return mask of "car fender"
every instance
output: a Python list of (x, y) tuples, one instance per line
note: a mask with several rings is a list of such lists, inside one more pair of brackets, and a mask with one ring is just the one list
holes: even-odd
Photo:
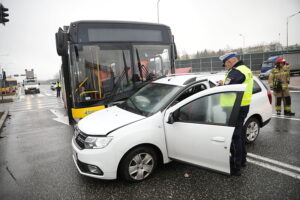
[(112, 149), (117, 149), (116, 154), (118, 163), (120, 163), (124, 155), (132, 149), (138, 146), (145, 144), (153, 145), (159, 149), (162, 155), (163, 163), (167, 163), (171, 161), (168, 156), (167, 151), (164, 131), (163, 124), (163, 116), (161, 112), (157, 112), (157, 113), (151, 116), (131, 124), (123, 127), (109, 134), (114, 137), (111, 145), (113, 145)]

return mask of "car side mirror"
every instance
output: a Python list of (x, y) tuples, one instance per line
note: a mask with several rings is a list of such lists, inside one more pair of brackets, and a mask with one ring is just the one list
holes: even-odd
[(173, 124), (175, 121), (174, 120), (173, 113), (170, 113), (168, 119), (167, 123), (169, 124)]

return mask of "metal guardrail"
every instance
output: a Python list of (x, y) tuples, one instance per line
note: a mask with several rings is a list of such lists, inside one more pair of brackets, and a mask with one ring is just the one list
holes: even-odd
[[(192, 72), (216, 72), (224, 70), (222, 66), (222, 62), (220, 61), (218, 56), (215, 56), (211, 57), (206, 57), (195, 59), (181, 60), (177, 60), (175, 63), (176, 68), (181, 68), (192, 67)], [(245, 65), (249, 66), (250, 67), (252, 71), (259, 71), (261, 68), (262, 63), (270, 57), (272, 56), (281, 55), (284, 53), (287, 53), (287, 51), (274, 51), (272, 52), (252, 53), (242, 54), (238, 55), (238, 58), (244, 61)], [(289, 50), (288, 52), (290, 53), (295, 52), (299, 52), (300, 54), (300, 49), (297, 49), (293, 50)]]

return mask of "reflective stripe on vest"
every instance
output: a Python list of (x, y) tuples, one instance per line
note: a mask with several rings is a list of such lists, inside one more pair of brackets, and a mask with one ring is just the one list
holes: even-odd
[[(244, 65), (242, 65), (235, 68), (244, 74), (245, 78), (244, 82), (241, 84), (245, 84), (247, 85), (242, 99), (241, 106), (245, 106), (250, 105), (252, 99), (253, 83), (253, 77), (252, 73), (250, 69)], [(230, 96), (225, 96), (225, 95), (221, 98), (223, 99), (221, 102), (221, 106), (233, 106), (233, 104), (235, 100), (234, 98), (230, 99)], [(227, 77), (230, 71), (226, 74), (224, 82), (226, 82)], [(226, 102), (228, 103), (225, 103)]]
[(245, 81), (241, 84), (245, 84), (247, 85), (243, 96), (241, 106), (245, 106), (250, 105), (252, 99), (253, 85), (253, 77), (252, 72), (249, 68), (244, 65), (242, 65), (235, 68), (238, 70), (242, 73), (243, 73), (245, 77)]

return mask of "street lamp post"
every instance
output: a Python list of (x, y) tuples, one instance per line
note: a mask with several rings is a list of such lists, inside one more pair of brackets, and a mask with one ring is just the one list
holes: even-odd
[(292, 17), (300, 13), (300, 11), (296, 13), (287, 17), (287, 51), (288, 49), (288, 20)]
[(243, 43), (242, 52), (243, 58), (244, 60), (244, 55), (245, 41), (245, 36), (243, 34), (239, 34), (239, 37), (240, 35), (243, 39)]
[(159, 4), (160, 0), (158, 0), (157, 3), (157, 18), (159, 24)]

